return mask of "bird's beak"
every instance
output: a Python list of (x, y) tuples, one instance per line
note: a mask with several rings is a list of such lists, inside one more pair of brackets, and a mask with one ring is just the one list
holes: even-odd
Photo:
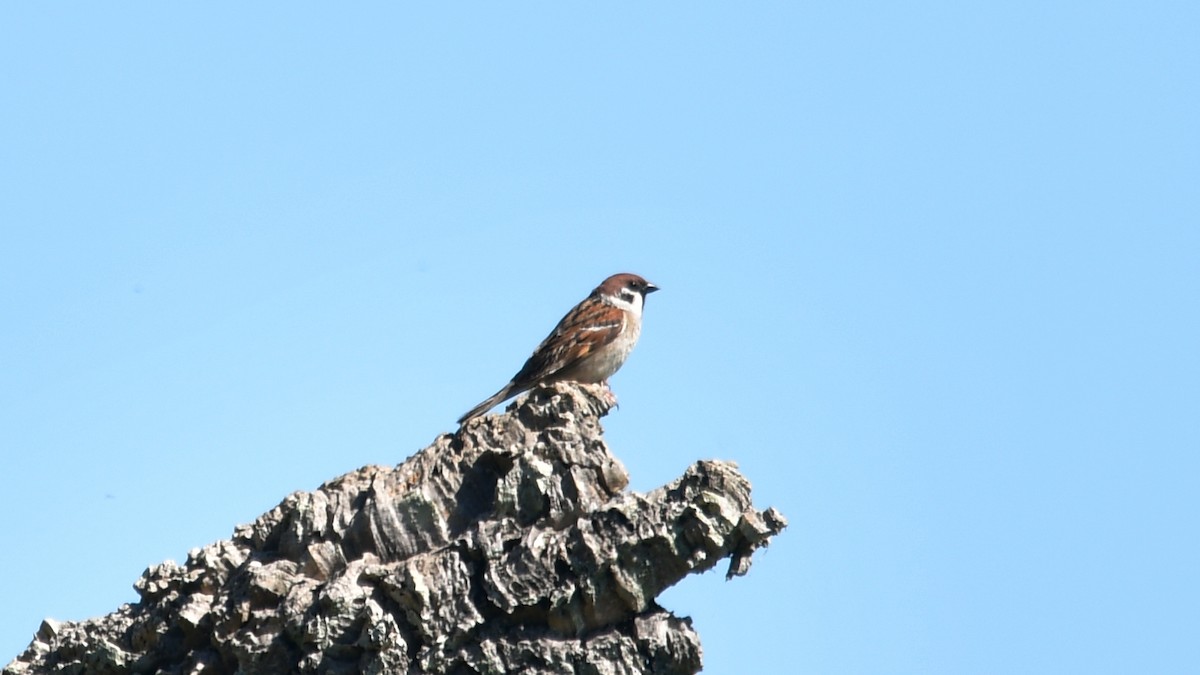
[(644, 290), (644, 294), (649, 294), (660, 290), (658, 286), (657, 286), (652, 283), (647, 283)]

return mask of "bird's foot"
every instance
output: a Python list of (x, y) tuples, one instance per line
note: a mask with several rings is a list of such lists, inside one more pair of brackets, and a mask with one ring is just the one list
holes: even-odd
[(599, 385), (602, 389), (600, 393), (601, 399), (610, 410), (615, 409), (619, 409), (619, 404), (616, 396), (609, 385), (607, 381), (603, 381)]
[(617, 401), (616, 397), (606, 383), (576, 383), (576, 385), (586, 394), (595, 413), (599, 416), (603, 416), (617, 406)]

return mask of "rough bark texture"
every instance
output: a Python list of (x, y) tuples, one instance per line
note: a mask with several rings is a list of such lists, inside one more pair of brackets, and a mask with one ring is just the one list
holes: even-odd
[(729, 462), (699, 461), (675, 481), (645, 495), (623, 492), (629, 477), (603, 441), (599, 420), (607, 411), (606, 397), (595, 387), (562, 384), (533, 391), (501, 414), (472, 421), (453, 435), (447, 434), (397, 467), (366, 466), (309, 492), (297, 492), (251, 524), (237, 528), (232, 538), (192, 551), (183, 566), (168, 561), (149, 568), (135, 584), (141, 600), (100, 618), (66, 623), (46, 619), (27, 651), (3, 670), (4, 675), (32, 673), (585, 673), (589, 674), (694, 673), (701, 669), (700, 643), (687, 618), (677, 618), (654, 603), (655, 596), (691, 572), (701, 572), (730, 557), (729, 577), (747, 572), (752, 552), (785, 527), (785, 519), (774, 510), (756, 511), (750, 501), (750, 484)]

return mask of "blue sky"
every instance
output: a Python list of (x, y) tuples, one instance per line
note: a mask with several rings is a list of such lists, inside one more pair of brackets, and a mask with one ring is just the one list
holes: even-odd
[(43, 617), (83, 620), (137, 599), (131, 585), (147, 566), (224, 537), (285, 497), (367, 463), (398, 464), (508, 379), (560, 315), (613, 271), (637, 271), (664, 288), (649, 299), (642, 342), (613, 384), (622, 407), (605, 421), (609, 442), (641, 491), (666, 483), (699, 458), (734, 459), (754, 484), (758, 505), (779, 507), (792, 524), (743, 579), (690, 578), (660, 598), (702, 634), (707, 673), (1183, 673), (1200, 661), (1200, 547), (1195, 536), (1200, 505), (1200, 311), (1200, 10), (1192, 3), (924, 3), (903, 4), (458, 5), (434, 10), (383, 5), (9, 4), (0, 8), (0, 183), (0, 451), (3, 458), (0, 663), (22, 651)]

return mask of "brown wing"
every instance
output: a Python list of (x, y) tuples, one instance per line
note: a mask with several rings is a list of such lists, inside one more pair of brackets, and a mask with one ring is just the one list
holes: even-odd
[(539, 382), (551, 380), (594, 352), (615, 340), (621, 333), (625, 319), (624, 312), (618, 308), (590, 297), (570, 311), (540, 344), (518, 373), (511, 379), (516, 389), (525, 389)]

